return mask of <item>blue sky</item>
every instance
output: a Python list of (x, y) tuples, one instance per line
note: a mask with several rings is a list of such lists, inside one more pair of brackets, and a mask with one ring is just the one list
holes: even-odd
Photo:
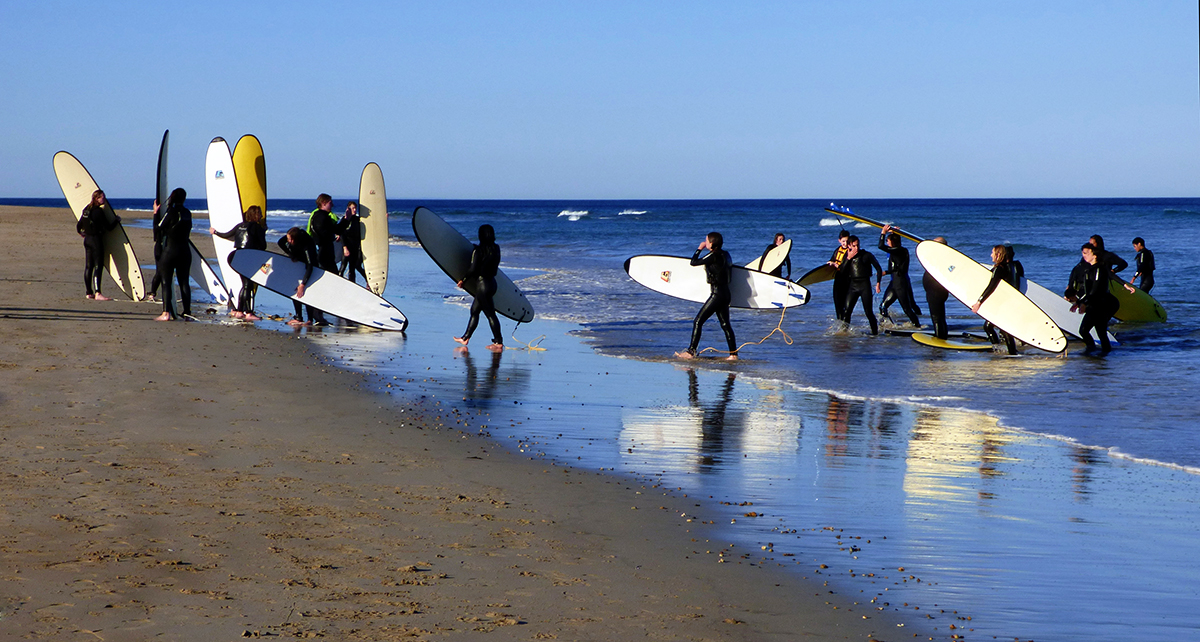
[(0, 197), (40, 197), (60, 195), (50, 164), (53, 153), (64, 148), (78, 156), (112, 197), (152, 196), (159, 140), (170, 128), (172, 183), (202, 196), (204, 152), (211, 138), (256, 133), (266, 150), (270, 196), (354, 195), (363, 165), (380, 163), (392, 198), (776, 198), (1200, 196), (1200, 106), (1197, 2), (1172, 2), (449, 2), (275, 3), (5, 2), (0, 8), (7, 44), (0, 62), (5, 145), (0, 145)]

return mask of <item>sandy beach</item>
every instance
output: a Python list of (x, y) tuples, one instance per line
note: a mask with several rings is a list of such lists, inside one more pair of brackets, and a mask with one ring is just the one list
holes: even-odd
[[(82, 249), (66, 209), (1, 207), (0, 218), (6, 257), (0, 271), (6, 339), (0, 349), (2, 473), (0, 556), (0, 639), (203, 640), (280, 636), (371, 640), (460, 638), (485, 633), (507, 639), (898, 639), (896, 624), (821, 585), (780, 572), (739, 550), (722, 564), (713, 553), (724, 544), (699, 537), (686, 518), (696, 500), (649, 491), (622, 478), (531, 461), (477, 436), (470, 419), (427, 399), (380, 395), (378, 380), (335, 367), (300, 335), (214, 322), (153, 322), (160, 306), (124, 300), (110, 281), (104, 291), (119, 300), (100, 303), (83, 298)], [(152, 256), (149, 230), (126, 228), (144, 265)], [(20, 242), (31, 228), (47, 231), (35, 242)]]

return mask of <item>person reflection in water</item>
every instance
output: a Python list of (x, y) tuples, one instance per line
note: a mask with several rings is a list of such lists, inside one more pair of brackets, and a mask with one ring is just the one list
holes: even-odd
[(464, 361), (466, 368), (464, 387), (464, 395), (466, 399), (479, 400), (490, 400), (495, 397), (498, 377), (498, 373), (502, 352), (491, 352), (489, 364), (485, 373), (480, 373), (469, 351), (464, 347), (460, 347), (455, 351)]
[(689, 381), (689, 405), (702, 411), (700, 454), (699, 468), (703, 472), (710, 472), (721, 463), (720, 456), (725, 449), (724, 438), (724, 431), (727, 426), (726, 422), (727, 406), (732, 399), (736, 373), (729, 372), (717, 400), (712, 403), (705, 404), (700, 401), (698, 376), (694, 369), (687, 369)]

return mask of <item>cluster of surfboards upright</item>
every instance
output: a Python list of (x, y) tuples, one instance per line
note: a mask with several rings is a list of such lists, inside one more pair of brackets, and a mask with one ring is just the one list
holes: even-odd
[[(212, 234), (219, 276), (190, 241), (193, 258), (190, 277), (220, 305), (237, 306), (242, 276), (275, 293), (361, 325), (382, 330), (404, 331), (409, 323), (404, 314), (382, 296), (388, 279), (388, 232), (386, 192), (381, 168), (375, 163), (367, 163), (360, 178), (359, 209), (366, 288), (313, 265), (303, 298), (295, 297), (296, 284), (303, 276), (306, 266), (278, 253), (249, 249), (234, 250), (234, 242)], [(255, 205), (267, 213), (265, 159), (260, 141), (248, 134), (240, 139), (232, 152), (223, 137), (214, 138), (207, 149), (205, 168), (210, 227), (225, 233), (243, 221), (243, 212)], [(432, 259), (455, 281), (461, 280), (470, 263), (473, 244), (430, 210), (418, 207), (412, 218), (414, 233)], [(122, 292), (135, 302), (144, 299), (146, 292), (143, 274), (125, 229), (118, 224), (104, 236), (105, 268)], [(62, 150), (54, 155), (54, 173), (77, 221), (98, 185), (81, 162), (68, 152)], [(521, 323), (531, 321), (535, 312), (524, 295), (503, 272), (497, 274), (498, 288), (495, 298), (497, 311)], [(156, 177), (156, 199), (165, 206), (169, 191), (168, 174), (169, 130), (162, 138)], [(105, 214), (110, 222), (117, 220), (111, 206), (105, 205)]]

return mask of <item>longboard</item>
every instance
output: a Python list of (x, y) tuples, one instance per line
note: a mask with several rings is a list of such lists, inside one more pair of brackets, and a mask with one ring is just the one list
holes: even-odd
[[(705, 302), (709, 297), (712, 290), (706, 279), (706, 272), (704, 266), (691, 266), (689, 257), (681, 257), (654, 255), (640, 255), (629, 258), (624, 264), (625, 270), (632, 280), (650, 289), (673, 297), (696, 302)], [(730, 279), (731, 307), (753, 309), (776, 309), (804, 305), (808, 301), (809, 293), (806, 288), (786, 279), (738, 266), (733, 266)]]
[[(208, 148), (205, 165), (208, 208), (211, 227), (222, 232), (227, 232), (243, 221), (243, 213), (236, 174), (227, 141), (220, 137), (216, 137), (211, 142)], [(230, 266), (228, 258), (235, 248), (234, 242), (220, 237), (212, 234), (215, 254), (223, 281), (230, 284), (240, 283), (239, 273)], [(238, 303), (238, 294), (239, 290), (231, 287), (229, 293), (229, 304), (235, 308)]]
[[(978, 314), (1005, 332), (1029, 345), (1053, 353), (1062, 352), (1066, 348), (1067, 340), (1061, 329), (1045, 312), (1009, 283), (1001, 281), (991, 295), (980, 308)], [(918, 243), (916, 254), (923, 267), (949, 292), (968, 307), (975, 303), (988, 284), (992, 275), (990, 270), (978, 262), (946, 245), (931, 241)]]
[(382, 294), (386, 286), (389, 258), (389, 237), (386, 194), (383, 176), (379, 165), (373, 162), (365, 165), (360, 179), (359, 202), (360, 229), (362, 242), (363, 264), (367, 277), (367, 283), (372, 292)]
[(388, 301), (364, 288), (337, 275), (314, 266), (303, 297), (297, 298), (295, 294), (298, 282), (303, 278), (306, 267), (303, 262), (295, 261), (284, 255), (253, 249), (240, 249), (231, 254), (230, 265), (237, 273), (250, 279), (255, 283), (290, 299), (310, 306), (332, 315), (370, 327), (383, 330), (404, 331), (409, 323), (403, 313)]
[[(423, 207), (417, 207), (413, 214), (412, 223), (415, 236), (432, 260), (456, 283), (462, 279), (469, 267), (474, 245), (464, 236), (433, 212)], [(502, 270), (496, 274), (497, 290), (493, 300), (497, 312), (518, 322), (527, 323), (535, 317), (533, 307), (521, 291)], [(466, 291), (474, 296), (474, 284), (465, 284), (471, 286)]]
[(765, 257), (760, 256), (759, 258), (752, 261), (744, 266), (748, 269), (769, 273), (773, 272), (777, 268), (781, 266), (788, 255), (792, 246), (792, 239), (786, 239), (783, 244), (775, 246), (767, 252)]
[(966, 341), (959, 339), (940, 339), (930, 334), (921, 332), (914, 332), (911, 336), (914, 341), (920, 344), (938, 348), (968, 351), (988, 351), (992, 350), (992, 344), (975, 341)]
[[(115, 227), (104, 234), (103, 243), (105, 257), (104, 264), (109, 275), (126, 296), (135, 301), (141, 300), (145, 294), (145, 286), (140, 266), (128, 237), (119, 222)], [(77, 221), (81, 218), (82, 210), (90, 204), (92, 195), (99, 187), (86, 168), (72, 155), (64, 150), (54, 154), (53, 166), (59, 184)], [(116, 215), (107, 203), (104, 207), (105, 216), (109, 222), (116, 220)]]
[[(229, 294), (223, 283), (203, 257), (197, 247), (189, 239), (189, 247), (192, 258), (189, 274), (190, 278), (194, 281), (219, 304), (227, 304), (229, 300)], [(168, 166), (169, 130), (165, 130), (161, 144), (156, 177), (156, 199), (159, 203), (160, 211), (165, 209), (167, 199), (169, 195)], [(178, 314), (174, 299), (169, 304), (173, 313)]]
[(800, 285), (806, 287), (818, 283), (835, 279), (837, 272), (837, 267), (827, 264), (822, 264), (801, 276), (796, 282)]
[[(1021, 277), (1019, 291), (1041, 308), (1069, 337), (1081, 338), (1078, 333), (1082, 320), (1082, 313), (1071, 310), (1072, 304), (1064, 298), (1039, 284)], [(848, 209), (831, 204), (825, 211), (845, 218), (883, 229), (885, 224), (856, 214)], [(927, 239), (894, 227), (895, 232), (908, 239), (920, 243)], [(1100, 339), (1094, 328), (1091, 333), (1094, 340)], [(1117, 340), (1110, 332), (1108, 334), (1110, 341), (1116, 344)], [(987, 269), (991, 268), (981, 263)]]
[(267, 195), (265, 158), (260, 141), (252, 134), (242, 135), (235, 145), (232, 155), (232, 161), (236, 178), (240, 203), (243, 212), (254, 205), (258, 205), (264, 215), (264, 226), (267, 209)]

